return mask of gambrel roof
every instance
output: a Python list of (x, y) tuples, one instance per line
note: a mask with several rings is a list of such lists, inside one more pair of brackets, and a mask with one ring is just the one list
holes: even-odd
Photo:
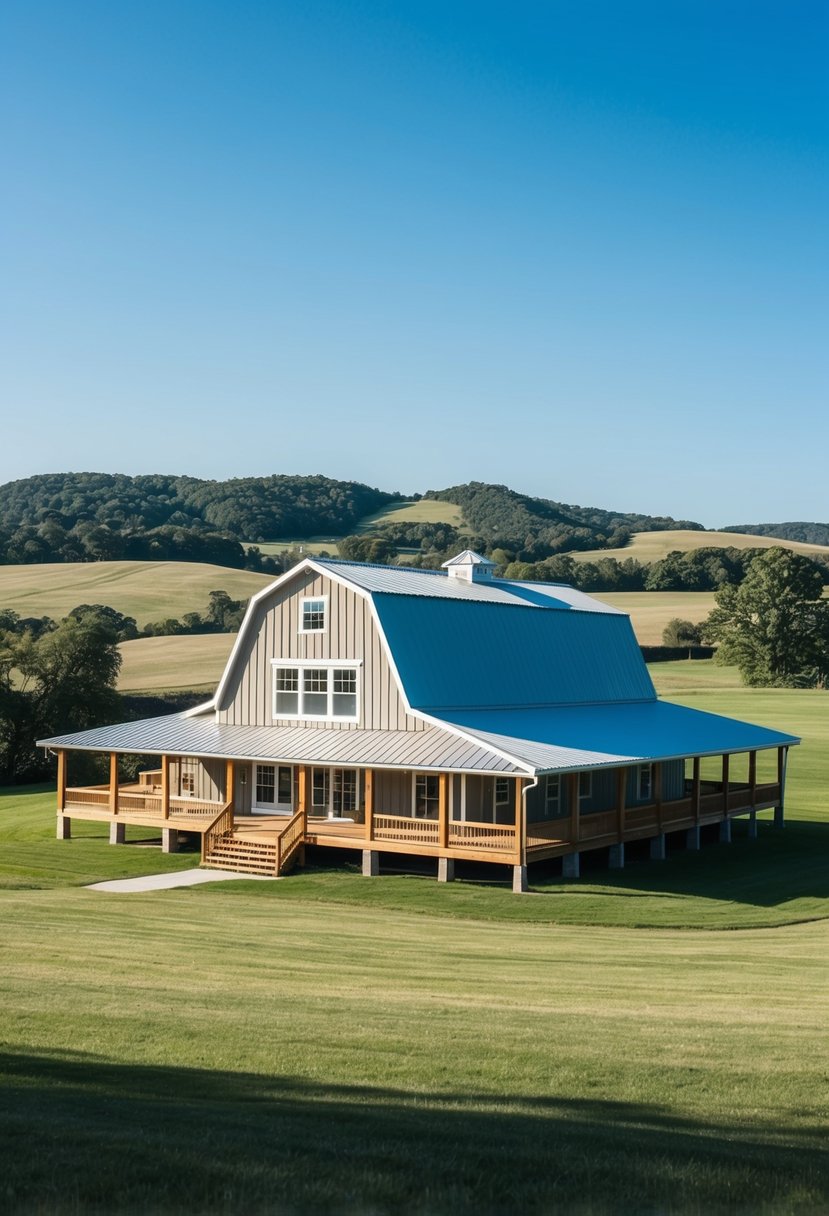
[[(659, 701), (627, 615), (567, 585), (492, 579), (468, 582), (444, 572), (309, 558), (254, 596), (213, 700), (190, 712), (43, 740), (43, 746), (272, 760), (531, 775), (785, 746), (799, 742), (794, 736), (731, 719)], [(259, 608), (293, 579), (309, 570), (339, 582), (367, 599), (407, 711), (429, 725), (427, 731), (336, 730), (323, 727), (231, 726), (217, 722), (237, 665), (246, 662), (255, 637)]]

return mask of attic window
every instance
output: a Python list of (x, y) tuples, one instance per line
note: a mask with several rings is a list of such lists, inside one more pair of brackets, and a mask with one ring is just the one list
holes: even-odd
[(273, 717), (279, 719), (291, 718), (316, 721), (359, 721), (359, 661), (341, 661), (336, 664), (325, 664), (318, 661), (295, 661), (274, 661), (273, 706)]
[(327, 626), (326, 618), (327, 612), (327, 596), (311, 598), (304, 598), (301, 602), (301, 610), (300, 633), (325, 633)]

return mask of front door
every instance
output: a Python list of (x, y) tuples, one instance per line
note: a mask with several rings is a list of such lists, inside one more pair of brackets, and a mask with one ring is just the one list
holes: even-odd
[(313, 768), (312, 773), (311, 814), (336, 820), (341, 819), (353, 821), (359, 804), (358, 800), (359, 792), (358, 773), (356, 769), (326, 768)]
[(252, 806), (253, 813), (272, 813), (293, 814), (293, 767), (288, 765), (256, 764), (254, 768), (254, 784)]

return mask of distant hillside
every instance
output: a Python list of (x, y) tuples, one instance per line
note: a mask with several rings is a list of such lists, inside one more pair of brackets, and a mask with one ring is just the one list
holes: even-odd
[(355, 482), (342, 482), (318, 475), (241, 478), (222, 482), (164, 475), (129, 476), (120, 474), (66, 473), (39, 475), (0, 486), (0, 563), (33, 563), (86, 560), (177, 560), (214, 562), (240, 568), (247, 560), (242, 543), (294, 535), (302, 537), (323, 533), (342, 535), (355, 527), (362, 518), (403, 497)]
[(666, 530), (634, 533), (629, 544), (622, 548), (612, 550), (602, 549), (580, 552), (574, 555), (576, 562), (586, 562), (612, 558), (622, 561), (634, 559), (644, 564), (648, 564), (663, 560), (672, 552), (690, 553), (701, 550), (714, 550), (718, 552), (729, 549), (758, 551), (778, 544), (829, 565), (829, 547), (792, 540), (779, 541), (772, 537), (754, 533), (741, 534), (733, 531)]
[(733, 525), (723, 528), (723, 532), (735, 532), (759, 536), (764, 536), (815, 545), (829, 546), (829, 524), (813, 522), (785, 522), (787, 523)]
[(474, 482), (438, 491), (428, 491), (423, 497), (456, 503), (461, 509), (471, 532), (484, 538), (489, 547), (501, 547), (529, 561), (563, 552), (599, 548), (620, 548), (625, 545), (634, 531), (677, 529), (702, 530), (702, 525), (694, 522), (571, 505), (520, 494), (505, 486)]

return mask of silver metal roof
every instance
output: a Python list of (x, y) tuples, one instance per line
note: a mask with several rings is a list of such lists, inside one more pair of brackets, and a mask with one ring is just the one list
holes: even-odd
[(471, 583), (451, 577), (443, 570), (425, 570), (314, 558), (311, 564), (366, 591), (418, 597), (443, 598), (562, 610), (571, 609), (592, 612), (625, 615), (618, 610), (566, 585), (549, 583), (537, 583), (495, 579)]
[(167, 754), (254, 761), (365, 766), (380, 768), (510, 773), (524, 772), (523, 767), (503, 758), (490, 747), (435, 725), (421, 731), (336, 730), (301, 725), (291, 728), (235, 726), (218, 723), (213, 715), (189, 716), (176, 714), (101, 727), (40, 740), (38, 746), (75, 750), (149, 754)]

